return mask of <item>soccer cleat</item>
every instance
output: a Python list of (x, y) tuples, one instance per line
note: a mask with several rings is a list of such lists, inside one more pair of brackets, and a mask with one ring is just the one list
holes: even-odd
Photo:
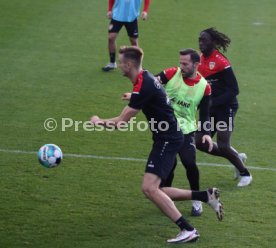
[(191, 216), (201, 216), (202, 212), (203, 212), (202, 203), (201, 201), (192, 201), (192, 207)]
[(109, 72), (107, 71), (113, 70), (117, 68), (117, 66), (116, 62), (112, 63), (111, 62), (109, 63), (104, 67), (101, 69), (105, 72)]
[[(244, 153), (239, 153), (238, 155), (240, 159), (241, 159), (243, 163), (245, 163), (247, 159), (247, 155)], [(238, 169), (235, 167), (234, 176), (234, 180), (236, 180), (240, 177), (240, 173)]]
[(219, 190), (216, 188), (210, 188), (207, 190), (208, 198), (208, 202), (207, 202), (213, 209), (216, 213), (218, 220), (222, 220), (224, 216), (223, 205), (220, 201), (219, 196)]
[(191, 231), (184, 230), (179, 233), (175, 238), (167, 240), (168, 243), (172, 243), (176, 244), (180, 243), (195, 242), (199, 237), (200, 236), (196, 229), (195, 229)]
[(236, 185), (239, 187), (243, 187), (247, 186), (252, 182), (253, 178), (251, 175), (249, 176), (241, 176), (241, 178), (238, 184)]

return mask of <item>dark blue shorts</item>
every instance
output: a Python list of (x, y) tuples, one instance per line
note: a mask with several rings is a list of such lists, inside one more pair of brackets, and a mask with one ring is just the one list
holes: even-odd
[(145, 172), (154, 174), (160, 177), (162, 180), (166, 180), (174, 166), (174, 163), (176, 156), (183, 144), (183, 139), (178, 140), (174, 141), (155, 140), (153, 144), (151, 152), (150, 152), (146, 166)]
[(138, 38), (138, 22), (136, 18), (133, 22), (123, 22), (117, 21), (113, 19), (112, 19), (109, 25), (109, 33), (119, 33), (119, 32), (124, 25), (127, 31), (128, 36), (132, 38)]

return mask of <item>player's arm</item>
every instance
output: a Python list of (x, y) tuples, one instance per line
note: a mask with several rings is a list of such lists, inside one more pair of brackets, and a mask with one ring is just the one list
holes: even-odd
[(173, 76), (174, 76), (178, 69), (177, 67), (171, 67), (173, 68), (168, 68), (161, 72), (155, 75), (155, 76), (161, 84), (167, 84), (168, 80), (169, 82)]
[(113, 18), (112, 17), (112, 9), (114, 5), (115, 0), (109, 0), (108, 8), (107, 17), (109, 19)]
[(108, 119), (102, 119), (97, 116), (96, 115), (91, 117), (90, 121), (92, 124), (105, 126), (106, 127), (114, 127), (118, 128), (121, 126), (119, 125), (124, 125), (133, 117), (140, 111), (137, 109), (132, 108), (128, 106), (126, 106), (122, 111), (120, 115), (116, 117)]
[(211, 101), (211, 88), (209, 84), (207, 84), (204, 95), (199, 105), (199, 120), (201, 124), (200, 131), (203, 134), (202, 139), (202, 143), (208, 142), (208, 151), (211, 152), (213, 148), (213, 144), (212, 139), (210, 135), (210, 112), (209, 112)]
[(131, 97), (131, 95), (132, 93), (127, 92), (123, 94), (121, 98), (121, 100), (124, 100), (129, 101)]
[(150, 0), (144, 0), (144, 6), (143, 11), (141, 15), (142, 19), (145, 20), (147, 19), (149, 6), (150, 4)]
[(237, 80), (231, 67), (229, 67), (220, 72), (223, 79), (226, 84), (226, 89), (224, 93), (216, 97), (213, 97), (212, 102), (212, 106), (214, 107), (216, 106), (228, 104), (230, 102), (231, 102), (234, 97), (239, 94), (239, 89), (238, 85)]

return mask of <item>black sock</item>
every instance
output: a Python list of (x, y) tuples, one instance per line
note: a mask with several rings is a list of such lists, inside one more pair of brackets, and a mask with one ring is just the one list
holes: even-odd
[(197, 200), (207, 203), (208, 201), (208, 195), (207, 191), (192, 191), (192, 200)]
[(115, 63), (115, 56), (116, 58), (115, 53), (110, 53), (110, 61), (111, 63)]
[(243, 171), (240, 171), (240, 176), (250, 176), (250, 174), (248, 170), (247, 169), (246, 167)]
[(184, 230), (190, 231), (194, 230), (194, 226), (193, 228), (183, 217), (182, 215), (175, 223), (177, 224), (181, 231)]

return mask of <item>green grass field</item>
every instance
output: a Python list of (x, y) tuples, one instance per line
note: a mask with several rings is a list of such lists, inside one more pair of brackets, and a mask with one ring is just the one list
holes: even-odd
[[(140, 191), (145, 161), (116, 159), (121, 158), (146, 159), (151, 145), (151, 136), (149, 132), (87, 132), (80, 127), (76, 133), (73, 127), (61, 131), (61, 120), (65, 117), (78, 121), (87, 121), (93, 113), (105, 117), (111, 117), (119, 113), (125, 104), (119, 99), (122, 93), (131, 90), (131, 84), (118, 70), (110, 73), (101, 73), (101, 67), (108, 61), (107, 44), (107, 33), (108, 21), (105, 16), (108, 1), (38, 0), (0, 0), (0, 118), (1, 122), (0, 141), (0, 248), (43, 247), (78, 247), (151, 248), (168, 247), (165, 241), (177, 234), (178, 229), (147, 200)], [(274, 76), (276, 28), (275, 14), (276, 4), (275, 0), (196, 0), (192, 1), (180, 0), (152, 0), (148, 21), (140, 23), (140, 46), (145, 50), (144, 67), (155, 73), (178, 64), (178, 49), (189, 47), (197, 48), (198, 32), (213, 25), (233, 39), (227, 55), (232, 64), (239, 82), (240, 90), (239, 100), (240, 106), (236, 119), (232, 145), (240, 151), (246, 152), (249, 158), (247, 163), (254, 177), (252, 185), (243, 189), (238, 188), (232, 178), (233, 169), (228, 167), (200, 166), (202, 190), (210, 186), (218, 186), (221, 190), (226, 213), (224, 222), (218, 222), (209, 206), (204, 206), (204, 214), (199, 218), (190, 217), (190, 202), (177, 203), (178, 208), (199, 231), (202, 238), (195, 244), (186, 244), (192, 247), (230, 248), (235, 247), (276, 247), (275, 231), (276, 227), (276, 188), (275, 184), (276, 176), (275, 157), (276, 87)], [(45, 143), (54, 143), (60, 146), (65, 154), (62, 165), (54, 169), (46, 169), (38, 164), (35, 152)], [(228, 161), (198, 153), (198, 162), (227, 165)], [(175, 186), (188, 187), (182, 166), (177, 167)], [(53, 132), (45, 131), (43, 124), (46, 118), (56, 118), (59, 127)], [(128, 44), (126, 33), (123, 29), (118, 38), (118, 45)], [(73, 157), (66, 154), (93, 155), (103, 157)], [(140, 113), (137, 119), (145, 120)]]

